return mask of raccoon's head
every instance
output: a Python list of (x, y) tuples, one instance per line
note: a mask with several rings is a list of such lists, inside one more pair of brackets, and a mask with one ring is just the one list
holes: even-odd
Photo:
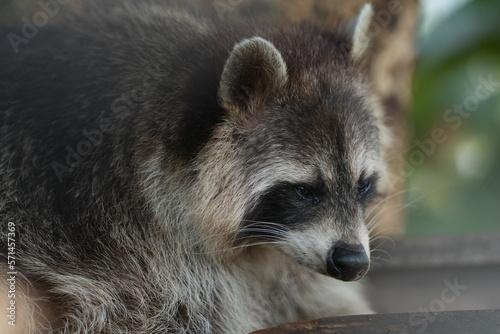
[(370, 263), (368, 229), (365, 223), (365, 210), (377, 192), (384, 169), (382, 154), (385, 132), (376, 102), (371, 95), (360, 64), (366, 44), (366, 32), (372, 16), (372, 6), (365, 6), (351, 35), (328, 33), (308, 27), (287, 31), (271, 42), (261, 37), (248, 38), (235, 45), (226, 62), (219, 87), (219, 100), (227, 115), (225, 122), (216, 132), (204, 153), (205, 165), (200, 177), (206, 183), (201, 206), (212, 235), (231, 235), (232, 245), (271, 244), (303, 265), (318, 272), (346, 281), (358, 280), (367, 272)]

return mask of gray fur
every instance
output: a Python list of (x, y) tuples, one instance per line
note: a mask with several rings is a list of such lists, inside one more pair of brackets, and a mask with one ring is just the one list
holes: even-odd
[[(344, 283), (325, 276), (326, 251), (337, 243), (362, 245), (368, 253), (368, 230), (364, 224), (364, 208), (357, 198), (358, 180), (365, 174), (385, 174), (383, 159), (385, 128), (361, 66), (352, 58), (352, 36), (343, 34), (344, 27), (328, 31), (306, 23), (280, 29), (260, 24), (220, 23), (216, 18), (194, 15), (191, 10), (165, 6), (160, 3), (122, 1), (92, 6), (54, 26), (47, 26), (15, 55), (7, 43), (0, 45), (0, 91), (4, 92), (0, 100), (0, 222), (16, 222), (19, 281), (22, 286), (33, 285), (35, 293), (23, 293), (19, 298), (37, 296), (47, 302), (49, 328), (30, 328), (35, 333), (244, 333), (288, 322), (335, 315), (371, 312), (358, 283)], [(315, 184), (320, 179), (321, 203), (295, 225), (252, 221), (270, 190), (278, 184)], [(7, 247), (2, 246), (0, 258), (6, 264)], [(261, 238), (257, 232), (272, 233), (275, 239)], [(15, 28), (3, 27), (2, 35)], [(7, 232), (2, 224), (2, 241)]]

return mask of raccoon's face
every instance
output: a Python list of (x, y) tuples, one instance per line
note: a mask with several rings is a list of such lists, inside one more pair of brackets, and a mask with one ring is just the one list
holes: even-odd
[[(223, 174), (218, 183), (207, 184), (204, 207), (213, 210), (203, 215), (213, 226), (212, 233), (226, 229), (224, 236), (234, 232), (233, 245), (272, 244), (299, 263), (315, 271), (346, 281), (358, 280), (367, 272), (369, 265), (369, 243), (368, 230), (365, 224), (365, 209), (377, 192), (377, 184), (383, 169), (380, 151), (381, 123), (372, 100), (355, 65), (366, 41), (358, 35), (371, 16), (371, 7), (365, 7), (357, 23), (350, 51), (338, 45), (325, 50), (317, 46), (302, 52), (311, 54), (297, 60), (297, 52), (289, 49), (281, 52), (272, 43), (259, 37), (250, 38), (236, 44), (225, 65), (219, 88), (219, 99), (228, 116), (225, 129), (215, 135), (211, 156), (220, 155), (218, 164), (206, 169), (213, 171), (201, 178), (214, 179), (214, 172)], [(238, 226), (223, 225), (227, 219), (222, 213), (236, 217)]]
[(376, 194), (380, 170), (378, 130), (370, 109), (358, 91), (333, 86), (336, 92), (331, 99), (322, 100), (317, 96), (304, 98), (308, 103), (297, 102), (296, 93), (261, 119), (261, 123), (242, 139), (246, 147), (242, 150), (240, 159), (245, 162), (248, 172), (246, 182), (253, 184), (252, 193), (253, 202), (242, 220), (242, 239), (249, 244), (261, 240), (270, 242), (301, 264), (314, 270), (347, 281), (359, 279), (369, 268), (369, 241), (367, 228), (364, 221), (366, 208)]

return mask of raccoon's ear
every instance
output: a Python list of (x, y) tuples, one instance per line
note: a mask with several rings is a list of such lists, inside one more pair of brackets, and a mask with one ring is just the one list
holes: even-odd
[(372, 38), (369, 30), (373, 19), (374, 11), (373, 6), (368, 3), (363, 6), (358, 15), (355, 19), (348, 23), (347, 28), (352, 40), (351, 58), (356, 62), (357, 62), (363, 59), (371, 42)]
[(281, 91), (287, 82), (288, 78), (286, 65), (281, 54), (272, 43), (260, 37), (254, 37), (252, 38), (243, 40), (235, 45), (227, 60), (222, 73), (218, 94), (222, 107), (226, 109), (230, 114), (230, 116), (237, 116), (238, 113), (247, 112), (264, 103)]

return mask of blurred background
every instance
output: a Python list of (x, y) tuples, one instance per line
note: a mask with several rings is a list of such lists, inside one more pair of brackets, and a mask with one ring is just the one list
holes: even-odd
[(401, 172), (407, 179), (407, 235), (485, 233), (500, 230), (500, 0), (442, 0), (438, 1), (422, 0), (422, 21), (418, 36), (418, 53), (412, 93), (413, 103), (409, 121), (410, 136), (408, 149), (400, 160)]

